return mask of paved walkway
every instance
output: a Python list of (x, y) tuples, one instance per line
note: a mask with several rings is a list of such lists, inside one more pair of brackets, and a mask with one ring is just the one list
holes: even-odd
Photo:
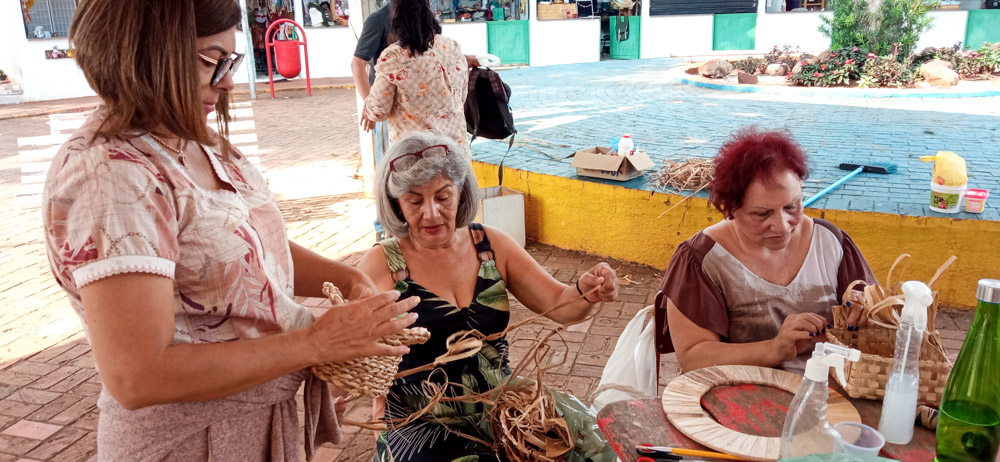
[[(920, 162), (918, 157), (946, 149), (966, 158), (971, 186), (1000, 192), (1000, 175), (994, 166), (1000, 152), (1000, 97), (970, 98), (850, 98), (848, 90), (830, 89), (827, 96), (806, 96), (791, 90), (787, 94), (741, 93), (711, 90), (678, 83), (666, 70), (685, 64), (681, 59), (652, 59), (524, 68), (500, 73), (512, 90), (511, 104), (519, 134), (504, 166), (565, 177), (576, 175), (570, 159), (558, 160), (582, 148), (609, 145), (611, 138), (630, 132), (638, 148), (646, 150), (659, 167), (662, 161), (712, 157), (725, 140), (741, 126), (754, 125), (767, 129), (788, 128), (810, 156), (811, 177), (806, 182), (805, 193), (810, 196), (849, 172), (837, 168), (841, 161), (853, 159), (894, 163), (899, 169), (892, 175), (863, 174), (820, 199), (812, 207), (824, 209), (871, 211), (918, 216), (941, 216), (928, 208), (931, 165)], [(506, 152), (508, 144), (485, 139), (472, 149), (476, 160), (498, 164)], [(1000, 220), (1000, 207), (993, 206), (981, 215), (962, 213), (955, 218)], [(655, 189), (642, 177), (623, 184), (630, 188), (648, 190)]]
[[(0, 461), (96, 461), (96, 397), (101, 385), (91, 352), (81, 332), (78, 321), (49, 273), (43, 245), (37, 196), (54, 149), (82, 118), (73, 113), (0, 120), (0, 437)], [(353, 90), (346, 89), (317, 90), (312, 97), (290, 92), (283, 98), (239, 105), (232, 138), (265, 172), (281, 206), (291, 238), (326, 255), (352, 264), (374, 243), (370, 225), (375, 211), (360, 177)], [(598, 317), (586, 325), (576, 326), (564, 336), (568, 345), (557, 347), (553, 360), (564, 364), (545, 376), (549, 383), (584, 398), (591, 393), (623, 327), (636, 311), (652, 300), (661, 278), (661, 270), (613, 260), (611, 264), (635, 283), (623, 286), (619, 302), (604, 304)], [(514, 84), (518, 105), (536, 104), (535, 109), (518, 111), (524, 139), (540, 140), (552, 134), (564, 134), (577, 145), (592, 144), (622, 130), (602, 126), (598, 121), (581, 122), (571, 132), (551, 121), (567, 111), (582, 121), (590, 115), (575, 113), (585, 106), (562, 98), (573, 92), (589, 95), (590, 89), (570, 90), (547, 97), (522, 82)], [(694, 123), (690, 113), (677, 111), (668, 117), (657, 116), (639, 125), (627, 115), (631, 133), (656, 133), (657, 122), (669, 127), (658, 142), (668, 143), (668, 133), (679, 140), (704, 139), (704, 144), (718, 143), (721, 135), (705, 135), (705, 122)], [(528, 250), (554, 277), (568, 283), (600, 259), (595, 256), (529, 243)], [(336, 447), (324, 447), (316, 461), (358, 461), (370, 460), (373, 434), (346, 427), (348, 437)], [(951, 353), (956, 353), (971, 321), (971, 312), (943, 310), (937, 324)], [(677, 87), (677, 92), (691, 92), (684, 100), (688, 107), (703, 107), (702, 103), (718, 104), (724, 98)], [(661, 384), (679, 372), (673, 356), (663, 358)], [(357, 401), (347, 412), (352, 420), (364, 420), (368, 414), (368, 402)], [(549, 158), (518, 150), (514, 158), (521, 163), (549, 163)], [(511, 334), (515, 338), (537, 338), (539, 327), (528, 327)], [(615, 110), (619, 104), (611, 94), (598, 92), (593, 98), (608, 101), (606, 109)], [(734, 105), (759, 104), (751, 96), (727, 97)], [(550, 76), (573, 84), (600, 81), (560, 77), (554, 69)], [(323, 300), (302, 299), (321, 315)], [(528, 311), (515, 305), (514, 319), (524, 319)], [(691, 126), (683, 130), (672, 118), (690, 119)], [(511, 350), (515, 361), (525, 354), (523, 347)], [(642, 135), (639, 144), (652, 145), (653, 136)], [(711, 147), (703, 145), (698, 152), (707, 154)]]

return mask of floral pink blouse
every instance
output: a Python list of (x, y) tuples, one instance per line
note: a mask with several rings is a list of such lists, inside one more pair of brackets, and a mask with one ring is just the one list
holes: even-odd
[(424, 53), (417, 56), (401, 47), (398, 42), (390, 45), (381, 54), (375, 67), (376, 79), (365, 102), (364, 114), (371, 120), (388, 120), (390, 143), (415, 130), (433, 130), (452, 138), (469, 153), (464, 107), (468, 89), (469, 68), (457, 42), (441, 35), (436, 35), (433, 46)]
[(226, 162), (215, 151), (208, 155), (218, 177), (235, 190), (207, 190), (195, 185), (184, 169), (147, 135), (123, 140), (89, 142), (101, 119), (101, 109), (61, 148), (51, 165), (44, 191), (46, 243), (51, 269), (85, 326), (84, 315), (79, 293), (80, 288), (99, 279), (126, 272), (145, 272), (174, 279), (175, 343), (208, 343), (258, 337), (304, 327), (314, 320), (309, 310), (293, 301), (293, 272), (290, 251), (283, 220), (271, 193), (258, 171), (238, 153)]

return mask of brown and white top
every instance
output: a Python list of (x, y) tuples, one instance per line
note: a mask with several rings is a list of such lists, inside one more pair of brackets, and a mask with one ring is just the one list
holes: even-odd
[[(678, 246), (666, 272), (661, 288), (662, 296), (657, 300), (658, 308), (666, 311), (667, 298), (692, 322), (719, 335), (724, 342), (747, 343), (768, 340), (776, 336), (786, 317), (793, 314), (809, 312), (819, 314), (833, 324), (832, 307), (843, 302), (840, 298), (850, 283), (859, 279), (871, 283), (877, 282), (862, 254), (850, 237), (827, 220), (813, 219), (815, 224), (807, 256), (795, 278), (786, 286), (772, 284), (753, 273), (723, 247), (702, 231)], [(806, 351), (793, 360), (782, 363), (781, 368), (801, 373), (811, 352)], [(668, 326), (664, 323), (657, 342), (673, 352)]]

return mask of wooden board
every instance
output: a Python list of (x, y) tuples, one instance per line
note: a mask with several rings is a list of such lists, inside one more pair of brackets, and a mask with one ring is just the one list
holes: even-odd
[[(750, 384), (774, 387), (795, 394), (803, 379), (800, 375), (776, 369), (751, 366), (715, 366), (689, 372), (674, 379), (663, 391), (661, 403), (665, 414), (672, 425), (689, 438), (709, 448), (754, 460), (770, 461), (779, 459), (780, 437), (769, 437), (744, 433), (725, 427), (710, 416), (701, 404), (702, 395), (717, 387)], [(828, 420), (832, 424), (842, 421), (852, 421), (861, 422), (861, 417), (855, 407), (845, 398), (834, 390), (830, 390), (827, 413)]]

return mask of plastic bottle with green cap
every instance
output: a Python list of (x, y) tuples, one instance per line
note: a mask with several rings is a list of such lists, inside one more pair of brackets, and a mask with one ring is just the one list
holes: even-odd
[(975, 317), (951, 372), (941, 401), (936, 434), (938, 462), (995, 461), (1000, 447), (1000, 280), (984, 279), (979, 281), (977, 292), (978, 303)]

